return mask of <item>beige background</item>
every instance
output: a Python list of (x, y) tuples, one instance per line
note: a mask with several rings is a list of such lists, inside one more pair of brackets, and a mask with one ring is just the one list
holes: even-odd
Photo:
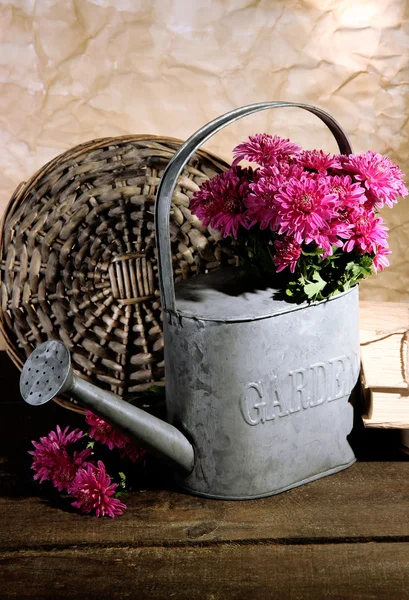
[[(0, 0), (0, 208), (2, 212), (15, 187), (51, 158), (78, 143), (98, 137), (136, 133), (162, 134), (184, 139), (209, 120), (240, 105), (265, 100), (299, 101), (318, 105), (333, 114), (349, 134), (356, 153), (369, 149), (388, 154), (409, 175), (409, 2), (401, 0)], [(291, 109), (281, 109), (253, 116), (216, 135), (206, 147), (230, 160), (232, 147), (250, 133), (266, 131), (288, 137), (308, 148), (319, 147), (334, 151), (334, 143), (316, 117)], [(392, 266), (384, 273), (370, 278), (361, 288), (362, 298), (409, 301), (409, 198), (383, 213), (391, 228)]]

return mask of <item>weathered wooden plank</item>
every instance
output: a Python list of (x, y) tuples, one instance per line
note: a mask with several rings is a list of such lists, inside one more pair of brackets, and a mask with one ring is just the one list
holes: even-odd
[(397, 463), (358, 463), (346, 471), (270, 498), (244, 502), (220, 501), (197, 498), (171, 491), (132, 493), (125, 500), (129, 508), (121, 517), (111, 520), (79, 515), (66, 505), (35, 496), (26, 498), (12, 497), (0, 497), (0, 550), (28, 548), (79, 546), (89, 544), (126, 544), (131, 546), (214, 542), (221, 541), (288, 540), (366, 540), (388, 538), (409, 539), (409, 462)]
[(213, 548), (168, 548), (73, 550), (42, 552), (24, 552), (0, 556), (0, 566), (2, 573), (2, 597), (25, 599), (65, 599), (136, 598), (140, 600), (176, 598), (180, 600), (247, 600), (254, 598), (275, 598), (295, 600), (343, 599), (388, 600), (409, 598), (409, 544), (372, 544), (311, 545), (299, 546), (237, 546), (225, 545)]

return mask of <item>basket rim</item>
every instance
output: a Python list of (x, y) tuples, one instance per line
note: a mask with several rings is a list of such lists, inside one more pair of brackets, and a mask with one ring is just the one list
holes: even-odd
[[(6, 206), (0, 221), (0, 249), (3, 239), (3, 231), (5, 220), (14, 213), (15, 206), (21, 199), (30, 187), (31, 187), (46, 173), (60, 162), (77, 157), (85, 151), (92, 149), (97, 149), (106, 145), (142, 141), (154, 141), (171, 142), (182, 145), (185, 142), (179, 138), (149, 134), (128, 134), (128, 135), (98, 138), (84, 142), (61, 153), (49, 161), (41, 167), (25, 182), (20, 182), (16, 188)], [(230, 166), (226, 161), (213, 153), (206, 150), (199, 149), (195, 154), (204, 158), (208, 157), (220, 164), (221, 167), (226, 168)]]

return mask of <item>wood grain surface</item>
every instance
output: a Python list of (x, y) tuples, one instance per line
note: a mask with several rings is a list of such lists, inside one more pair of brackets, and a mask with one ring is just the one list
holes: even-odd
[(408, 598), (408, 568), (409, 544), (368, 543), (364, 544), (353, 544), (281, 546), (263, 544), (238, 546), (228, 544), (214, 548), (117, 548), (79, 549), (20, 552), (16, 555), (0, 556), (0, 567), (11, 591), (10, 598), (92, 599), (125, 598), (152, 600), (178, 599), (182, 600), (225, 600), (231, 598), (236, 600), (263, 599), (319, 600), (336, 599), (394, 600)]
[(354, 543), (386, 539), (409, 540), (409, 462), (381, 463), (357, 463), (345, 471), (279, 495), (253, 501), (216, 501), (190, 496), (174, 491), (151, 491), (129, 494), (125, 501), (128, 508), (120, 519), (97, 519), (91, 516), (79, 517), (70, 507), (69, 502), (55, 506), (55, 498), (50, 502), (44, 494), (25, 497), (0, 497), (0, 514), (6, 516), (1, 525), (0, 550), (15, 551), (22, 547), (35, 550), (52, 546), (64, 549), (74, 544), (78, 547), (101, 545), (126, 546), (189, 546), (197, 544), (213, 546), (226, 542), (249, 543), (282, 543), (295, 544), (349, 541)]

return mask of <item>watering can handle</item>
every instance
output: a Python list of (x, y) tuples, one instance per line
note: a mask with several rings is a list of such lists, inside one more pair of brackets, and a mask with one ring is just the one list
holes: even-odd
[(157, 194), (155, 208), (155, 223), (158, 264), (158, 271), (162, 308), (169, 318), (179, 315), (176, 310), (171, 251), (170, 244), (169, 217), (173, 193), (179, 176), (183, 168), (195, 151), (217, 132), (233, 122), (253, 113), (277, 107), (292, 107), (301, 108), (314, 114), (324, 122), (336, 139), (341, 154), (349, 154), (353, 152), (347, 136), (341, 127), (328, 113), (314, 106), (289, 102), (276, 102), (272, 101), (254, 104), (245, 106), (224, 114), (201, 128), (186, 141), (175, 154), (167, 166), (161, 179)]

